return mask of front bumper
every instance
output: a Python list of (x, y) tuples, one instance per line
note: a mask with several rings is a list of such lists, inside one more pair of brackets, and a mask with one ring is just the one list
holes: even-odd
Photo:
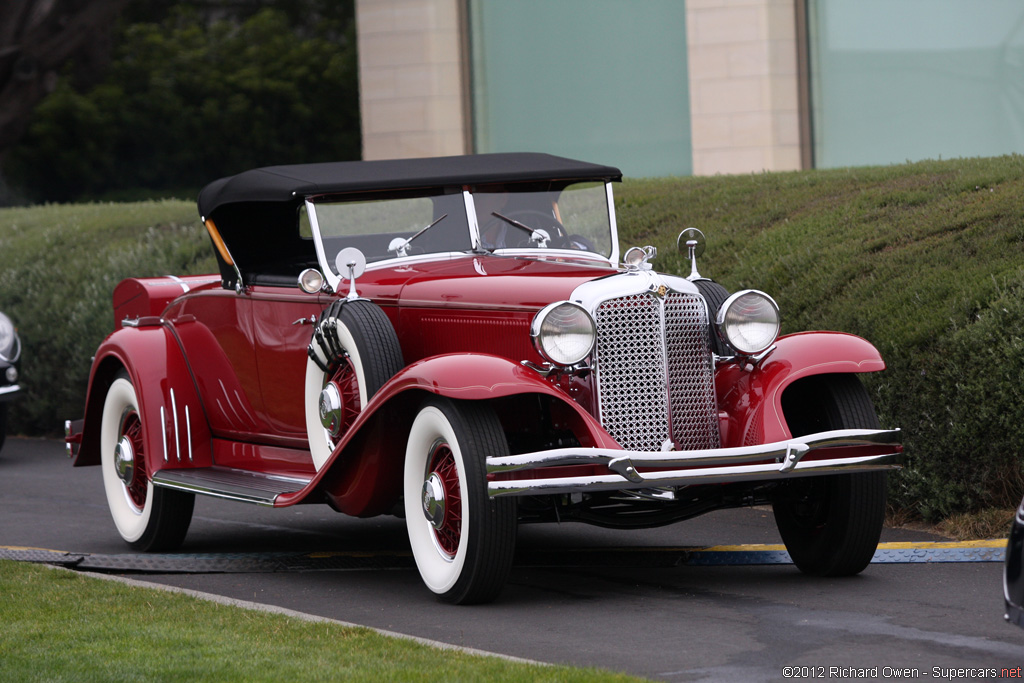
[(1003, 579), (1003, 588), (1005, 607), (1005, 619), (1011, 623), (1024, 628), (1024, 577), (1024, 500), (1017, 509), (1007, 542)]
[[(757, 481), (783, 480), (795, 477), (896, 469), (902, 461), (902, 438), (900, 429), (888, 430), (845, 429), (816, 433), (773, 443), (741, 447), (686, 451), (649, 452), (593, 448), (564, 448), (487, 459), (488, 491), (490, 497), (641, 489), (661, 487)], [(601, 465), (610, 471), (606, 474), (558, 477), (543, 477), (541, 471), (547, 467)], [(527, 472), (527, 477), (509, 478), (506, 473)], [(815, 454), (813, 459), (804, 459), (810, 453)]]
[(0, 403), (11, 401), (15, 399), (20, 394), (21, 390), (20, 385), (10, 385), (6, 386), (0, 386)]

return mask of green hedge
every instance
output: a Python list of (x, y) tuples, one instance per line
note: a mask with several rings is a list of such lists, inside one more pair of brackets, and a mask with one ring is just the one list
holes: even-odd
[(168, 201), (121, 204), (51, 205), (0, 210), (0, 309), (14, 320), (24, 345), (20, 383), (25, 390), (21, 399), (11, 404), (10, 431), (25, 434), (63, 434), (63, 420), (82, 417), (90, 360), (100, 342), (114, 329), (112, 291), (124, 277), (209, 272), (217, 270), (209, 239), (199, 222), (194, 202)]
[[(811, 329), (845, 330), (866, 337), (880, 349), (890, 368), (884, 373), (864, 376), (884, 425), (904, 428), (909, 467), (892, 478), (892, 499), (898, 507), (931, 520), (988, 507), (1014, 507), (1024, 492), (1024, 403), (1020, 381), (1024, 366), (1024, 156), (944, 161), (885, 167), (721, 177), (631, 180), (616, 187), (621, 246), (651, 244), (658, 247), (657, 269), (687, 274), (690, 267), (675, 251), (675, 237), (684, 227), (698, 227), (708, 235), (708, 250), (699, 263), (701, 272), (733, 290), (758, 287), (776, 298), (782, 311), (785, 333)], [(12, 407), (12, 430), (30, 434), (56, 434), (65, 418), (80, 416), (90, 356), (113, 325), (110, 292), (122, 277), (214, 272), (213, 254), (191, 202), (165, 201), (127, 204), (95, 204), (0, 210), (0, 308), (16, 319), (26, 348), (22, 371), (27, 395)]]
[(689, 272), (674, 248), (674, 237), (682, 227), (697, 226), (708, 235), (708, 249), (700, 263), (700, 272), (733, 290), (751, 287), (765, 290), (780, 303), (785, 332), (825, 328), (851, 332), (869, 339), (880, 349), (890, 368), (884, 373), (864, 376), (884, 425), (903, 428), (909, 466), (892, 480), (892, 502), (931, 521), (989, 507), (1015, 507), (1024, 493), (1024, 402), (1020, 399), (1024, 361), (1024, 156), (943, 161), (884, 167), (705, 178), (687, 178), (625, 183), (616, 196), (623, 243), (650, 242), (665, 256), (655, 265), (668, 271)]

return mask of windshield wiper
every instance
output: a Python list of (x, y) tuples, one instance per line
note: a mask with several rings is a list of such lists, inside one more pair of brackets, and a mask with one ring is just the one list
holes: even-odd
[(389, 243), (388, 252), (394, 252), (399, 257), (403, 257), (408, 255), (408, 248), (412, 242), (448, 216), (446, 212), (430, 224), (420, 230), (409, 238), (396, 237)]
[(530, 233), (530, 243), (536, 243), (541, 248), (546, 248), (550, 237), (549, 233), (545, 230), (532, 228), (516, 220), (495, 211), (491, 214), (497, 217), (520, 229)]

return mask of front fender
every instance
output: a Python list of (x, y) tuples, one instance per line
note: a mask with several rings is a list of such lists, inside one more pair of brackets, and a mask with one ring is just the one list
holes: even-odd
[(161, 469), (180, 467), (203, 467), (212, 465), (212, 442), (207, 420), (194, 380), (174, 334), (163, 324), (154, 323), (137, 327), (124, 327), (114, 332), (99, 346), (91, 369), (81, 444), (74, 466), (95, 465), (100, 464), (100, 435), (103, 407), (108, 389), (121, 367), (127, 371), (135, 389), (142, 420), (148, 470), (151, 474)]
[(782, 411), (782, 396), (785, 389), (798, 380), (809, 376), (825, 374), (879, 372), (886, 368), (879, 351), (867, 340), (851, 334), (835, 332), (804, 332), (779, 338), (773, 351), (755, 366), (741, 362), (724, 364), (717, 370), (715, 379), (720, 410), (726, 414), (722, 423), (722, 446), (742, 446), (781, 441), (793, 437)]
[(560, 402), (580, 442), (589, 446), (613, 449), (621, 448), (591, 415), (534, 371), (505, 358), (483, 354), (464, 353), (430, 357), (407, 366), (384, 385), (371, 399), (310, 484), (302, 491), (281, 496), (276, 505), (290, 505), (298, 502), (314, 490), (322, 490), (334, 507), (347, 514), (358, 516), (368, 516), (387, 512), (399, 495), (404, 465), (405, 440), (417, 410), (425, 395), (430, 394), (461, 400), (493, 400), (528, 394), (547, 395)]
[(552, 397), (567, 406), (578, 420), (576, 437), (585, 444), (603, 448), (621, 448), (592, 415), (535, 371), (502, 357), (485, 354), (463, 353), (430, 357), (412, 364), (401, 371), (378, 392), (371, 404), (376, 403), (378, 398), (384, 401), (401, 393), (415, 390), (460, 400), (491, 400), (526, 394), (538, 394)]

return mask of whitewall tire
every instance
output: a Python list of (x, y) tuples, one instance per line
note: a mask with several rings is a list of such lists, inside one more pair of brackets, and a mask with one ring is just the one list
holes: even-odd
[(508, 446), (499, 421), (492, 409), (482, 405), (433, 398), (424, 404), (413, 423), (407, 443), (403, 488), (407, 529), (414, 558), (421, 577), (428, 588), (444, 601), (459, 604), (488, 602), (497, 597), (508, 575), (513, 560), (516, 530), (516, 510), (513, 498), (489, 499), (486, 488), (486, 457), (508, 454)]
[(123, 371), (115, 379), (107, 391), (101, 421), (100, 433), (102, 478), (109, 509), (119, 534), (133, 548), (145, 551), (170, 550), (179, 546), (186, 535), (193, 511), (194, 496), (185, 492), (154, 488), (146, 461), (144, 430), (139, 403), (134, 387)]

